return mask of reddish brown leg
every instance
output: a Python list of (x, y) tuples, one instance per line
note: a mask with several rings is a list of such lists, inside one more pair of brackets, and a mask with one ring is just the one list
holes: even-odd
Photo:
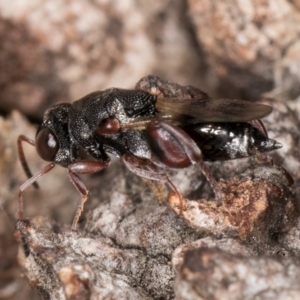
[(205, 177), (209, 183), (215, 195), (216, 201), (218, 206), (222, 205), (222, 194), (220, 186), (220, 184), (216, 181), (211, 172), (204, 162), (202, 161), (199, 162), (199, 163), (202, 173)]
[(256, 128), (266, 137), (268, 137), (268, 134), (266, 129), (262, 121), (258, 119), (257, 120), (253, 120), (249, 123), (252, 125)]
[(163, 202), (164, 198), (164, 189), (163, 182), (159, 181), (156, 181), (154, 182), (158, 184), (156, 186), (153, 181), (150, 180), (143, 177), (142, 178), (152, 190), (154, 194), (155, 194), (157, 198), (159, 203), (161, 204)]
[(159, 159), (163, 164), (169, 167), (174, 168), (184, 168), (192, 164), (195, 164), (202, 160), (202, 156), (201, 151), (192, 138), (182, 129), (166, 122), (160, 121), (151, 121), (148, 125), (146, 131), (146, 137), (153, 152)]
[(221, 205), (222, 201), (222, 195), (220, 186), (214, 178), (202, 159), (201, 151), (195, 142), (183, 129), (168, 123), (160, 121), (151, 121), (148, 126), (146, 132), (149, 145), (152, 147), (153, 157), (165, 165), (172, 168), (184, 168), (189, 166), (192, 164), (199, 164), (202, 172), (209, 182), (215, 194), (218, 205)]
[(54, 168), (55, 164), (56, 163), (51, 163), (47, 165), (42, 169), (42, 170), (35, 175), (33, 176), (29, 179), (20, 187), (19, 191), (18, 204), (19, 202), (18, 213), (18, 217), (19, 219), (23, 219), (24, 215), (23, 203), (23, 199), (22, 195), (25, 190), (31, 185), (35, 183), (38, 178), (47, 173)]
[(267, 163), (269, 164), (276, 169), (282, 173), (286, 178), (288, 182), (289, 186), (291, 186), (294, 184), (294, 180), (290, 174), (289, 174), (287, 170), (286, 170), (280, 165), (273, 160), (270, 156), (265, 153), (257, 153), (256, 156), (257, 161), (260, 162)]
[[(139, 158), (133, 155), (129, 154), (124, 154), (126, 155), (121, 156), (121, 160), (128, 169), (133, 173), (141, 177), (152, 180), (166, 182), (176, 194), (180, 200), (180, 211), (182, 214), (183, 208), (183, 203), (182, 196), (176, 187), (165, 173), (159, 173), (155, 171), (154, 172), (155, 166), (151, 161)], [(145, 167), (146, 167), (152, 170), (147, 170), (143, 169)]]
[[(31, 178), (33, 176), (27, 163), (23, 149), (22, 144), (22, 142), (25, 142), (33, 146), (35, 146), (35, 141), (34, 141), (27, 137), (23, 135), (20, 135), (18, 138), (17, 143), (19, 158), (20, 161), (22, 165), (23, 169), (27, 176), (27, 178)], [(38, 186), (37, 182), (34, 182), (33, 185), (36, 188), (38, 188)]]
[(68, 166), (68, 174), (71, 182), (75, 187), (80, 194), (81, 195), (81, 199), (78, 205), (73, 221), (71, 229), (74, 231), (76, 231), (77, 224), (78, 222), (84, 207), (84, 204), (87, 199), (88, 194), (88, 190), (84, 183), (83, 182), (78, 176), (76, 173), (83, 174), (90, 174), (98, 172), (105, 168), (109, 165), (110, 161), (109, 157), (108, 159), (102, 162), (96, 161), (82, 161), (73, 163)]

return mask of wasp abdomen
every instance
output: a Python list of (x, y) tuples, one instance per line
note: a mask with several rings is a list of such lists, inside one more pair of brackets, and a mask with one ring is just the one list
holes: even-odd
[(190, 125), (183, 128), (194, 140), (201, 150), (203, 156), (203, 160), (213, 161), (220, 160), (228, 160), (252, 156), (260, 152), (268, 152), (280, 148), (281, 144), (267, 137), (259, 130), (248, 123), (227, 123), (201, 124)]

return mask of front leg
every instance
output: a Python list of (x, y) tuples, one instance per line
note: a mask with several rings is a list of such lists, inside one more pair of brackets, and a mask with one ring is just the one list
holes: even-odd
[(68, 168), (68, 172), (69, 178), (71, 182), (75, 187), (80, 194), (81, 195), (81, 199), (78, 205), (72, 225), (71, 229), (76, 232), (76, 227), (79, 219), (83, 210), (85, 201), (87, 200), (88, 194), (88, 189), (80, 178), (76, 173), (81, 174), (90, 174), (98, 172), (107, 167), (109, 166), (110, 160), (108, 157), (106, 160), (101, 162), (97, 161), (83, 161), (75, 162), (69, 165)]

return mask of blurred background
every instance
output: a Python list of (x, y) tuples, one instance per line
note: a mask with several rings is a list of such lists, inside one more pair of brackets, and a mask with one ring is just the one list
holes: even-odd
[[(34, 138), (37, 125), (42, 119), (44, 111), (56, 102), (76, 100), (91, 92), (112, 87), (132, 88), (141, 77), (152, 74), (183, 85), (194, 85), (214, 97), (235, 98), (257, 101), (263, 97), (286, 103), (299, 116), (300, 74), (300, 0), (231, 0), (221, 1), (199, 0), (166, 0), (149, 2), (145, 0), (89, 0), (85, 1), (41, 0), (0, 0), (0, 288), (0, 299), (41, 299), (22, 277), (22, 271), (17, 262), (18, 248), (13, 236), (16, 215), (18, 188), (26, 179), (16, 156), (16, 140), (19, 133)], [(69, 211), (76, 208), (76, 202), (70, 205), (70, 198), (79, 196), (68, 182), (65, 170), (56, 169), (52, 176), (51, 183), (41, 183), (41, 191), (28, 190), (26, 199), (30, 199), (26, 206), (27, 216), (48, 215), (69, 224), (73, 216)], [(28, 161), (34, 171), (39, 171), (44, 164), (37, 156), (34, 148), (29, 146), (25, 148)], [(44, 196), (53, 200), (57, 192), (61, 201), (41, 202)], [(298, 135), (291, 136), (297, 148), (299, 146)], [(294, 176), (299, 174), (295, 164)], [(113, 172), (109, 176), (115, 179), (113, 171), (106, 172)]]

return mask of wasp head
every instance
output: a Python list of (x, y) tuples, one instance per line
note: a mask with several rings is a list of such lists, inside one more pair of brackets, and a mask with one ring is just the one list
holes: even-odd
[(59, 103), (54, 106), (46, 111), (44, 115), (43, 121), (38, 130), (36, 136), (36, 149), (39, 155), (43, 160), (48, 161), (54, 162), (61, 165), (65, 167), (69, 165), (71, 161), (71, 144), (68, 127), (69, 109), (71, 105), (70, 103)]

